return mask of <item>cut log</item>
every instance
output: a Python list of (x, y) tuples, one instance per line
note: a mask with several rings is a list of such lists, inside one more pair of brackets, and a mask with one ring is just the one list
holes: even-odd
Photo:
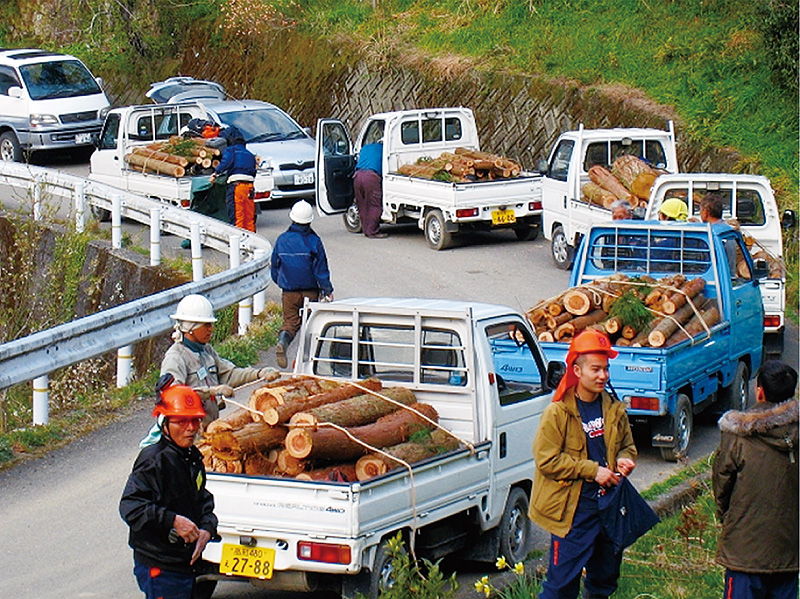
[[(705, 332), (707, 326), (709, 329), (720, 321), (720, 315), (717, 307), (714, 306), (701, 312), (700, 317), (696, 315), (689, 322), (685, 327), (686, 332), (678, 330), (666, 341), (665, 346), (669, 347), (676, 344)], [(705, 322), (705, 327), (700, 320), (700, 318)]]
[(552, 342), (554, 341), (554, 337), (553, 332), (549, 331), (542, 331), (538, 336), (538, 341), (543, 342)]
[(633, 195), (617, 178), (613, 176), (609, 170), (599, 165), (593, 165), (588, 172), (591, 181), (610, 192), (619, 199), (626, 199), (634, 203), (635, 199)]
[(338, 482), (357, 482), (355, 464), (349, 463), (345, 463), (312, 470), (308, 470), (295, 476), (298, 480), (312, 480)]
[(217, 432), (220, 432), (225, 430), (229, 431), (239, 429), (245, 425), (254, 422), (250, 412), (242, 408), (240, 408), (210, 423), (206, 428), (205, 435), (210, 436)]
[(282, 474), (294, 477), (305, 471), (306, 467), (304, 460), (295, 457), (285, 450), (279, 450), (277, 460), (275, 466), (276, 471)]
[(363, 394), (334, 403), (324, 405), (305, 411), (296, 413), (290, 420), (290, 424), (295, 425), (298, 418), (302, 418), (302, 422), (330, 423), (345, 427), (355, 427), (374, 422), (379, 418), (399, 409), (398, 403), (404, 405), (410, 405), (415, 402), (415, 397), (412, 391), (404, 387), (385, 388), (380, 393), (392, 402), (370, 394)]
[(256, 476), (264, 476), (274, 474), (276, 467), (275, 462), (271, 461), (259, 451), (254, 453), (248, 454), (242, 458), (243, 470), (245, 474)]
[(583, 197), (586, 199), (587, 203), (597, 205), (610, 210), (612, 204), (619, 199), (615, 194), (595, 183), (590, 181), (584, 184), (581, 189)]
[[(653, 347), (662, 347), (670, 336), (679, 328), (679, 324), (682, 325), (688, 321), (694, 314), (694, 306), (689, 302), (669, 317), (663, 318), (656, 327), (652, 328), (648, 336), (649, 345)], [(696, 296), (697, 303), (699, 304), (706, 299), (701, 296)]]
[(693, 299), (705, 289), (705, 281), (701, 276), (684, 283), (680, 286), (680, 291), (672, 293), (667, 300), (662, 303), (662, 311), (666, 314), (673, 314), (687, 303), (687, 299)]
[(637, 330), (631, 326), (625, 325), (622, 330), (621, 336), (625, 339), (630, 340), (634, 339), (637, 335)]
[[(312, 395), (304, 399), (293, 400), (286, 403), (263, 410), (263, 418), (265, 422), (272, 425), (280, 423), (285, 423), (295, 414), (301, 411), (310, 409), (351, 398), (364, 393), (363, 390), (353, 385), (348, 384), (335, 389)], [(358, 382), (361, 386), (374, 391), (379, 391), (383, 388), (381, 381), (377, 379), (368, 379)]]
[(648, 341), (649, 333), (655, 328), (656, 328), (661, 321), (661, 318), (658, 318), (651, 322), (649, 328), (647, 328), (642, 331), (635, 337), (631, 341), (630, 346), (635, 347), (644, 347), (648, 346)]
[(536, 308), (529, 310), (526, 314), (528, 319), (534, 326), (538, 326), (549, 314), (542, 308)]
[(356, 476), (359, 481), (363, 481), (371, 478), (385, 474), (390, 468), (385, 457), (379, 454), (369, 454), (358, 459), (356, 463)]
[(564, 311), (564, 307), (560, 302), (560, 297), (558, 300), (550, 302), (546, 307), (547, 312), (552, 316), (556, 316), (560, 314)]
[(568, 341), (572, 339), (575, 333), (575, 329), (570, 320), (557, 328), (553, 333), (553, 337), (555, 341), (560, 342), (564, 342)]
[(265, 451), (284, 442), (287, 432), (286, 427), (272, 427), (260, 422), (254, 422), (244, 426), (240, 429), (233, 431), (223, 431), (210, 436), (209, 440), (215, 457), (222, 459), (233, 460), (241, 459), (242, 454)]
[(133, 147), (130, 153), (153, 159), (178, 165), (184, 168), (188, 166), (189, 162), (186, 158), (165, 152), (144, 147)]
[[(338, 461), (355, 459), (370, 452), (370, 449), (352, 440), (342, 431), (328, 427), (321, 427), (316, 430), (309, 428), (294, 428), (287, 435), (284, 443), (287, 451), (292, 455), (300, 459), (307, 458), (315, 458), (334, 459)], [(386, 447), (407, 441), (412, 433), (423, 428), (430, 428), (430, 423), (409, 409), (402, 409), (383, 417), (371, 424), (347, 429), (355, 438), (372, 447)], [(416, 403), (409, 407), (435, 422), (439, 417), (432, 405)]]
[(555, 330), (556, 328), (572, 319), (573, 315), (568, 312), (564, 312), (556, 316), (548, 316), (546, 320), (546, 325), (549, 330)]
[(607, 318), (607, 314), (602, 310), (598, 309), (593, 311), (588, 314), (574, 318), (569, 323), (573, 328), (574, 334), (576, 334), (588, 327), (594, 324), (598, 323)]
[(621, 319), (617, 316), (608, 318), (604, 323), (605, 332), (610, 335), (614, 335), (619, 332), (622, 326)]
[(391, 470), (404, 466), (403, 462), (411, 464), (454, 450), (459, 446), (458, 440), (440, 430), (433, 430), (428, 440), (413, 442), (410, 441), (382, 449), (388, 456), (381, 454), (371, 454), (361, 457), (356, 463), (356, 474), (359, 481), (363, 481)]
[(179, 178), (185, 176), (185, 168), (178, 165), (163, 161), (150, 158), (136, 154), (127, 154), (125, 157), (126, 162), (132, 165), (157, 173), (164, 174)]
[(562, 300), (563, 305), (566, 311), (574, 315), (579, 316), (587, 314), (592, 307), (592, 301), (589, 294), (586, 290), (579, 288), (572, 288), (565, 293)]
[(630, 191), (638, 198), (643, 199), (649, 199), (650, 191), (654, 182), (658, 175), (657, 171), (648, 165), (638, 157), (631, 155), (627, 155), (617, 158), (612, 166), (611, 173)]

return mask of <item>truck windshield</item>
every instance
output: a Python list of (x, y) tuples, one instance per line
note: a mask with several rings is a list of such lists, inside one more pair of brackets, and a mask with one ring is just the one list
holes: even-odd
[(236, 127), (244, 136), (246, 143), (253, 143), (303, 138), (307, 136), (305, 132), (291, 119), (277, 109), (259, 109), (255, 110), (245, 110), (219, 113), (219, 119), (223, 125)]
[(76, 60), (63, 60), (26, 65), (19, 68), (31, 99), (36, 100), (76, 97), (97, 94), (101, 93), (101, 89), (94, 78), (82, 63)]

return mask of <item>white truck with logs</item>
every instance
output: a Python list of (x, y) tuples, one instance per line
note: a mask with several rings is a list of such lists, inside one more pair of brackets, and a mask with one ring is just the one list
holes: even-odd
[(785, 326), (786, 284), (786, 269), (783, 260), (782, 228), (790, 229), (796, 225), (796, 212), (792, 210), (779, 211), (770, 181), (766, 177), (748, 174), (708, 173), (661, 175), (654, 183), (645, 218), (656, 219), (662, 202), (670, 198), (679, 198), (688, 204), (688, 212), (691, 218), (699, 219), (700, 201), (707, 192), (720, 195), (723, 201), (723, 220), (733, 219), (738, 224), (754, 260), (767, 262), (768, 276), (758, 281), (764, 307), (764, 350), (767, 355), (779, 356), (782, 352)]
[(551, 400), (558, 364), (547, 365), (525, 317), (510, 308), (477, 303), (418, 299), (362, 298), (306, 305), (294, 375), (310, 375), (344, 383), (377, 377), (386, 388), (399, 387), (412, 390), (418, 401), (436, 408), (439, 424), (461, 442), (456, 449), (388, 472), (361, 482), (344, 482), (209, 472), (207, 486), (214, 495), (222, 542), (207, 545), (203, 557), (216, 568), (202, 577), (208, 585), (222, 578), (247, 580), (266, 589), (305, 591), (331, 589), (352, 598), (359, 590), (374, 598), (391, 578), (391, 563), (384, 543), (399, 532), (417, 557), (435, 559), (451, 553), (469, 559), (494, 561), (500, 554), (513, 563), (526, 557), (532, 527), (527, 516), (534, 466), (530, 447), (543, 409)]
[[(210, 174), (177, 176), (152, 172), (146, 172), (131, 165), (126, 161), (126, 156), (136, 148), (144, 148), (158, 142), (164, 142), (177, 135), (193, 119), (210, 120), (203, 106), (195, 102), (154, 105), (134, 105), (112, 109), (107, 115), (90, 161), (90, 179), (187, 209), (199, 209), (202, 200), (207, 204), (215, 204), (206, 200), (213, 187), (210, 181)], [(273, 183), (272, 172), (259, 168), (254, 182), (256, 201), (269, 198)], [(96, 216), (107, 220), (107, 211), (99, 209)], [(224, 200), (224, 181), (220, 178), (219, 192)]]
[[(678, 173), (674, 126), (670, 120), (667, 130), (644, 128), (584, 129), (582, 125), (576, 130), (563, 133), (556, 142), (547, 159), (540, 162), (538, 170), (541, 174), (542, 226), (545, 238), (551, 241), (552, 257), (557, 267), (566, 270), (572, 266), (575, 251), (583, 237), (592, 225), (612, 220), (610, 206), (587, 198), (585, 192), (587, 185), (591, 186), (596, 172), (610, 181), (616, 181), (611, 172), (620, 158), (635, 157), (648, 166), (648, 181), (651, 185), (659, 173)], [(616, 195), (630, 198), (632, 204), (648, 201), (650, 186), (644, 184), (638, 195), (623, 187)]]
[(445, 152), (453, 153), (458, 147), (470, 151), (481, 151), (474, 115), (469, 108), (446, 108), (407, 110), (373, 114), (366, 119), (354, 145), (346, 126), (340, 120), (322, 119), (317, 123), (316, 178), (316, 193), (318, 209), (325, 215), (343, 214), (346, 230), (356, 233), (362, 229), (354, 202), (353, 175), (359, 149), (368, 144), (382, 142), (383, 198), (382, 221), (388, 223), (415, 222), (424, 233), (430, 247), (439, 250), (447, 248), (459, 232), (467, 230), (512, 229), (520, 240), (534, 239), (538, 235), (542, 210), (539, 175), (523, 171), (510, 178), (482, 179), (464, 182), (434, 180), (401, 174), (400, 169), (417, 161), (436, 158)]

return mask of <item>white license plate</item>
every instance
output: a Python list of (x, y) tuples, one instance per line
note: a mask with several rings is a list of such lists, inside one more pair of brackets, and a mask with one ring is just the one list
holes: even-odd
[(313, 184), (315, 181), (315, 175), (313, 171), (306, 173), (298, 173), (294, 174), (294, 185), (304, 185)]
[(90, 133), (83, 133), (79, 134), (76, 134), (75, 139), (75, 144), (90, 144), (92, 140), (92, 137)]

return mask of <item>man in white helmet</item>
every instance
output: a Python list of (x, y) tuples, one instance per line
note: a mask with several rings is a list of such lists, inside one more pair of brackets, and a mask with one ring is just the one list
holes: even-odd
[(283, 323), (276, 348), (276, 361), (279, 367), (286, 368), (287, 364), (286, 352), (288, 347), (301, 325), (300, 311), (306, 297), (315, 302), (324, 298), (332, 299), (333, 291), (325, 250), (321, 239), (313, 230), (310, 225), (313, 220), (313, 208), (308, 202), (301, 200), (294, 204), (289, 215), (292, 222), (289, 228), (278, 237), (274, 245), (271, 262), (271, 278), (282, 290)]

